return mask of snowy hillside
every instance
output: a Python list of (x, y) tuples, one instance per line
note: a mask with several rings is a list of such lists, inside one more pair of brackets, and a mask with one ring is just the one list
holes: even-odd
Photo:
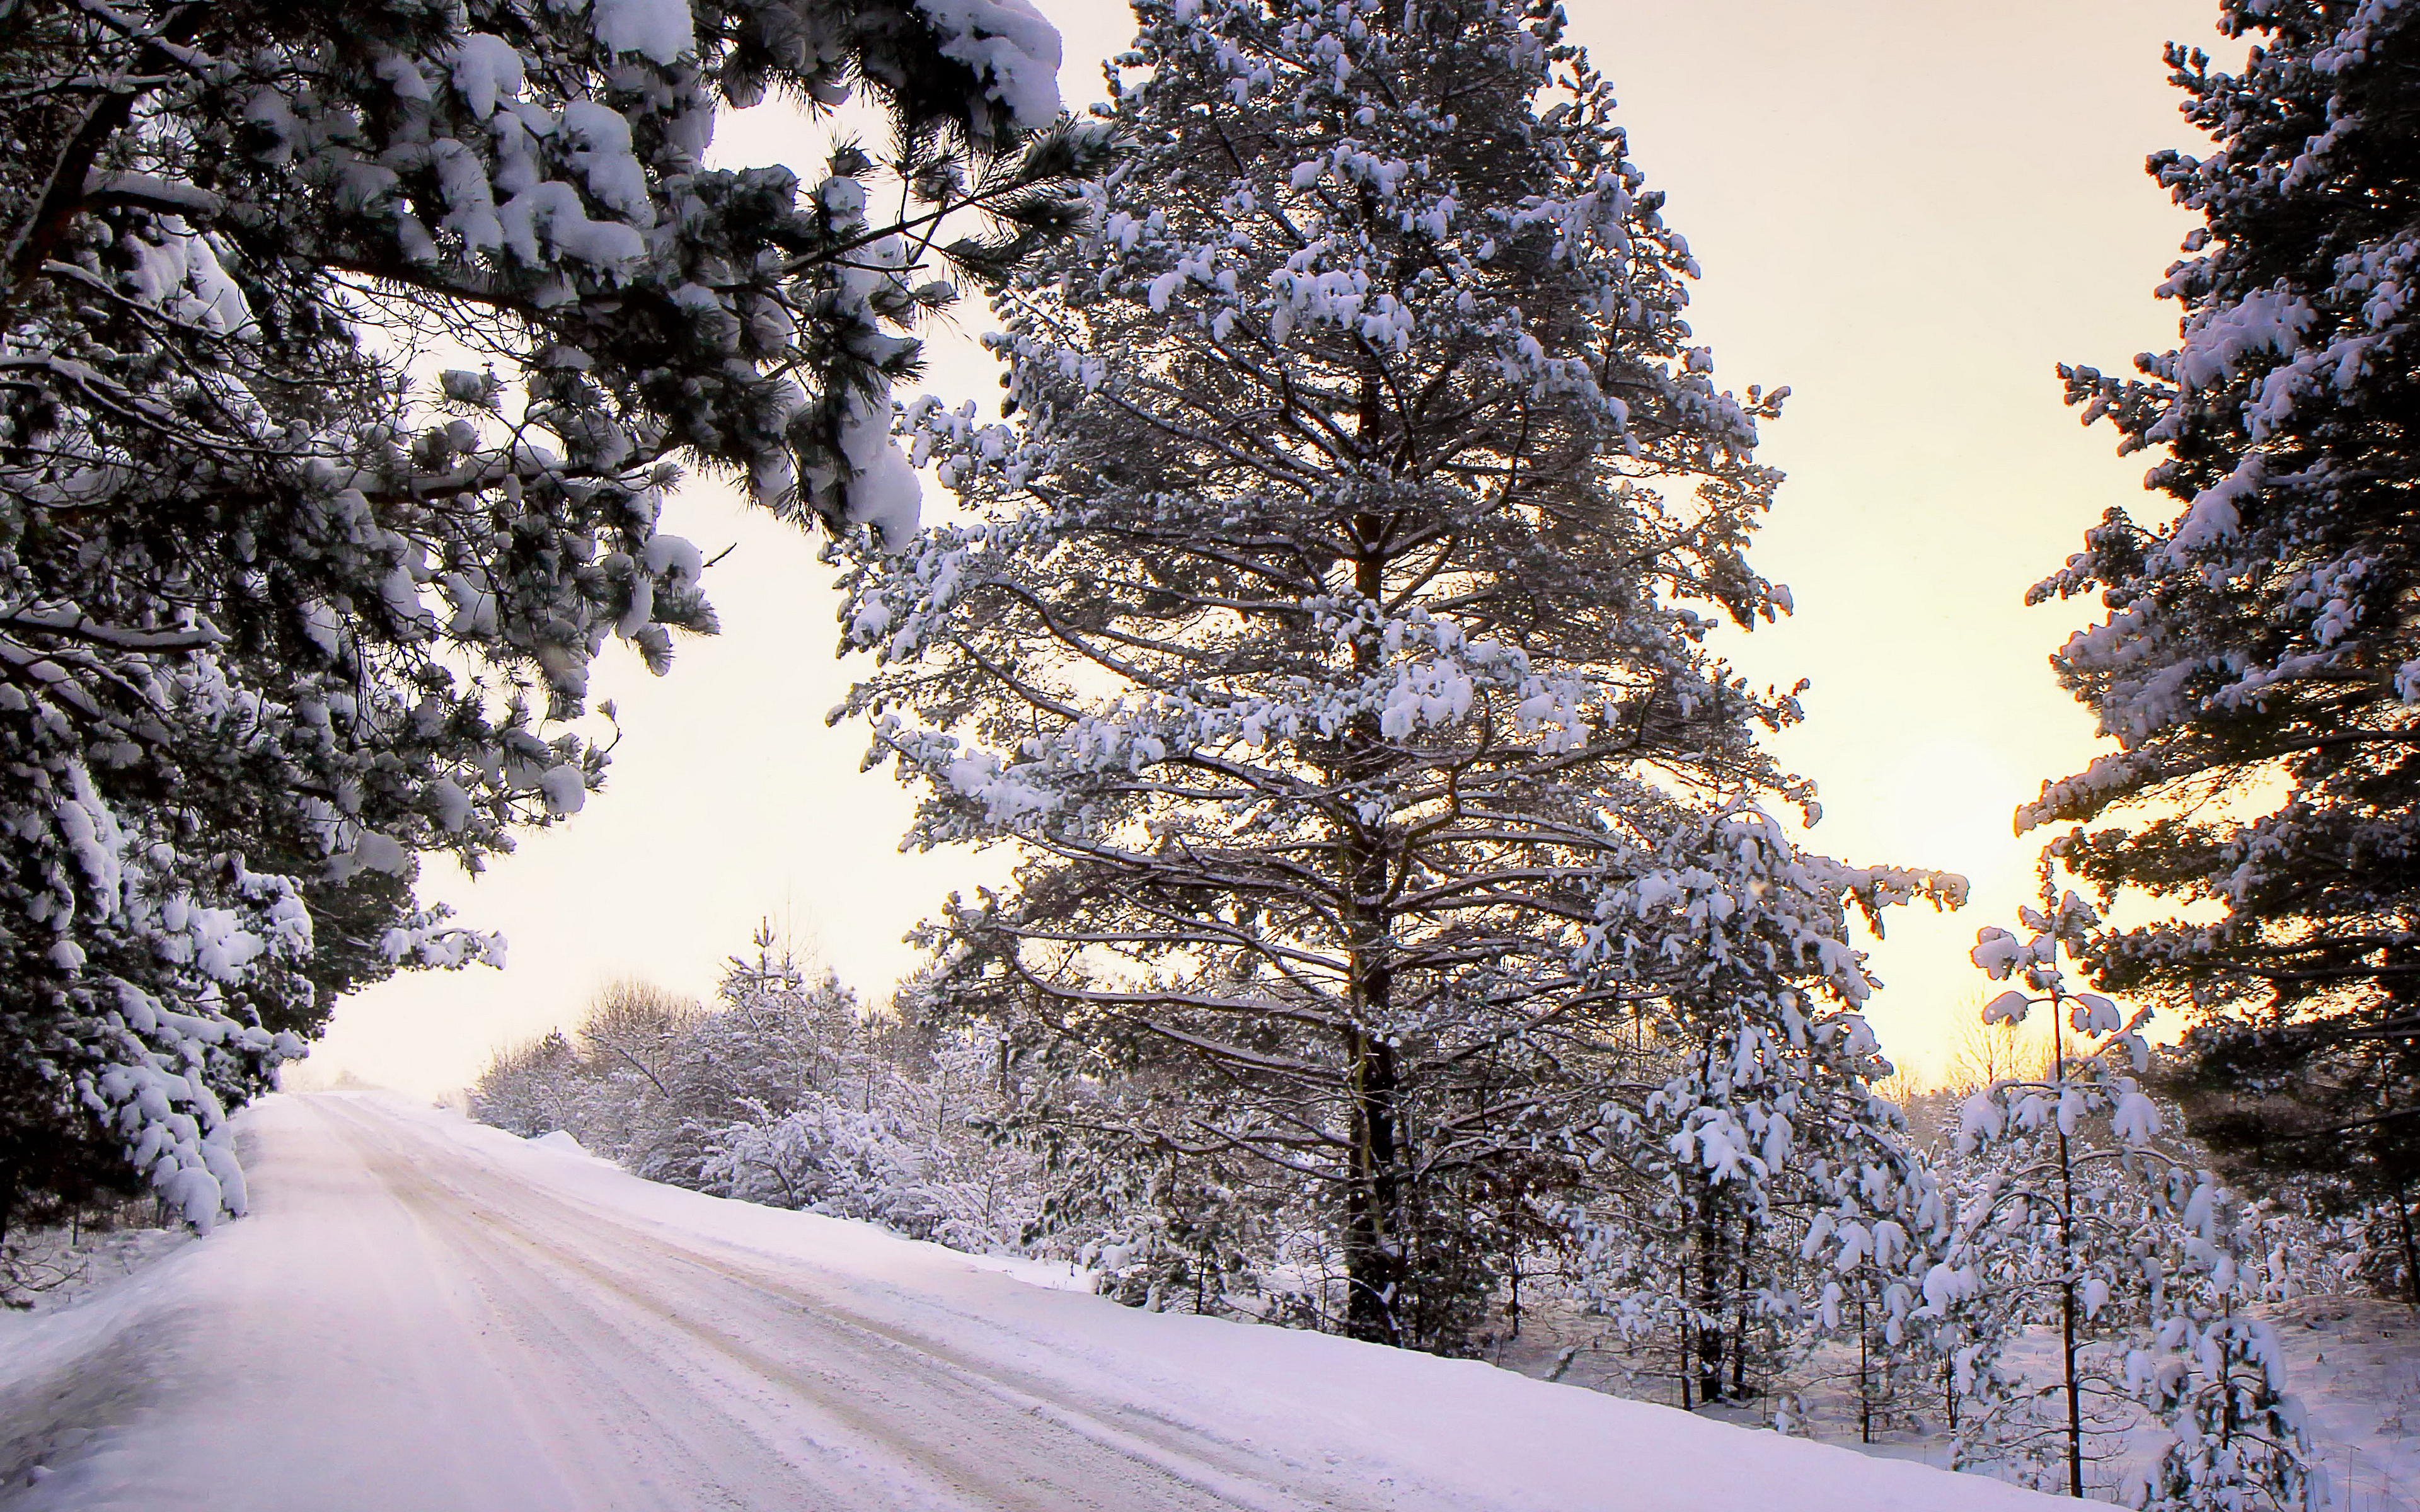
[(1870, 1512), (2047, 1506), (2032, 1493), (1455, 1362), (1279, 1329), (1133, 1311), (1064, 1288), (1064, 1273), (979, 1260), (841, 1221), (721, 1200), (639, 1180), (600, 1161), (374, 1096), (271, 1098), (244, 1118), (258, 1213), (56, 1312), (0, 1319), (6, 1507), (448, 1508), (768, 1507), (1442, 1509), (1648, 1512), (1698, 1505)]

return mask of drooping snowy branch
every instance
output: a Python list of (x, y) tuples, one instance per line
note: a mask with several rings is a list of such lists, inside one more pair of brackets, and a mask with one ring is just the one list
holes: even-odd
[[(915, 367), (914, 321), (955, 296), (937, 264), (989, 279), (1076, 220), (1069, 182), (1101, 155), (1098, 136), (1055, 130), (1057, 37), (1016, 1), (602, 0), (575, 5), (223, 7), (45, 1), (10, 8), (0, 48), (0, 825), (8, 836), (0, 902), (0, 1074), (10, 1138), (73, 1147), (59, 1121), (97, 1118), (184, 1211), (205, 1217), (230, 1183), (223, 1118), (323, 1020), (333, 994), (396, 968), (495, 959), (501, 945), (413, 909), (416, 858), (442, 851), (474, 865), (522, 826), (577, 813), (604, 774), (605, 750), (560, 723), (586, 711), (592, 661), (618, 640), (661, 671), (677, 632), (712, 632), (700, 552), (659, 523), (682, 462), (748, 474), (765, 505), (802, 517), (913, 524), (914, 496), (889, 439), (889, 383)], [(883, 98), (901, 131), (902, 225), (863, 211), (875, 161), (850, 148), (814, 186), (781, 167), (706, 168), (716, 111), (781, 90), (828, 105), (861, 86)], [(415, 382), (426, 357), (452, 349), (486, 364)]]

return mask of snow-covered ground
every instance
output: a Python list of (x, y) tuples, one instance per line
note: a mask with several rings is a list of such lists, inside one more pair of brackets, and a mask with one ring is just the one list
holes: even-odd
[(243, 1116), (256, 1213), (66, 1306), (0, 1320), (0, 1507), (576, 1512), (608, 1508), (1391, 1509), (1668, 1512), (1697, 1506), (1823, 1512), (2048, 1507), (2047, 1500), (1988, 1481), (1744, 1428), (1498, 1370), (1283, 1330), (1125, 1309), (1065, 1287), (1052, 1268), (981, 1261), (849, 1223), (730, 1202), (642, 1181), (572, 1149), (548, 1148), (380, 1095), (274, 1097)]
[(2406, 1305), (2364, 1297), (2311, 1297), (2274, 1310), (2272, 1316), (2285, 1345), (2290, 1386), (2304, 1398), (2333, 1512), (2420, 1512), (2420, 1313)]
[[(2420, 1309), (2366, 1296), (2315, 1295), (2255, 1310), (2278, 1329), (2290, 1388), (2304, 1403), (2330, 1512), (2420, 1512)], [(1532, 1309), (1519, 1339), (1501, 1348), (1494, 1362), (1507, 1369), (1625, 1397), (1668, 1400), (1675, 1390), (1669, 1349), (1652, 1354), (1626, 1343), (1602, 1319), (1551, 1304)], [(1856, 1446), (1859, 1433), (1853, 1352), (1836, 1343), (1792, 1364), (1773, 1385), (1791, 1396), (1799, 1433), (1823, 1442)], [(1947, 1467), (1955, 1454), (1937, 1401), (1910, 1388), (1910, 1397), (1881, 1412), (1866, 1454)], [(2161, 1443), (2154, 1427), (2125, 1450), (2086, 1467), (2096, 1499), (2118, 1502)], [(2032, 1381), (2047, 1380), (2055, 1369), (2055, 1337), (2046, 1329), (2011, 1341), (2005, 1363)], [(1747, 1423), (1769, 1417), (1775, 1402), (1769, 1396), (1749, 1407), (1700, 1410), (1724, 1420)]]

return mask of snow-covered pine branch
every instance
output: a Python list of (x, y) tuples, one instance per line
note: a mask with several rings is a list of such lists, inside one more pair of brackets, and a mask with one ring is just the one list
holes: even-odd
[[(618, 638), (661, 671), (676, 631), (711, 632), (699, 552), (658, 523), (681, 460), (749, 476), (764, 504), (801, 517), (910, 522), (914, 500), (887, 438), (890, 381), (915, 369), (914, 319), (954, 296), (943, 265), (988, 278), (1081, 215), (1067, 184), (1101, 154), (1097, 134), (1057, 127), (1057, 38), (1022, 0), (617, 0), (278, 6), (27, 0), (0, 35), (0, 1143), (47, 1154), (6, 1159), (2, 1204), (109, 1178), (95, 1157), (113, 1143), (194, 1223), (243, 1206), (224, 1119), (318, 1026), (334, 995), (399, 965), (458, 964), (499, 949), (411, 910), (415, 858), (444, 851), (473, 866), (520, 827), (576, 812), (604, 775), (604, 751), (554, 722), (584, 710), (590, 662)], [(845, 150), (820, 185), (778, 167), (706, 168), (716, 110), (779, 92), (826, 105), (866, 84), (901, 125), (906, 225), (865, 208), (866, 155)], [(427, 340), (472, 349), (489, 364), (416, 386), (399, 354)], [(992, 226), (935, 250), (943, 222)]]
[(2217, 10), (2222, 34), (2257, 44), (2234, 69), (2180, 43), (2166, 54), (2189, 122), (2211, 139), (2206, 152), (2157, 152), (2149, 168), (2178, 203), (2201, 218), (2158, 291), (2180, 307), (2179, 343), (2137, 358), (2133, 376), (2067, 368), (2069, 401), (2118, 428), (2121, 451), (2149, 453), (2159, 511), (2141, 519), (2114, 508), (2035, 598), (2097, 594), (2108, 612), (2057, 653), (2059, 676), (2118, 746), (2021, 810), (2027, 825), (2077, 824), (2053, 843), (2078, 878), (2162, 903), (2149, 922), (2106, 932), (2094, 948), (2095, 978), (2105, 990), (2155, 994), (2195, 1012), (2195, 1129), (2233, 1165), (2349, 1184), (2408, 1210), (2415, 1070), (2420, 1070), (2420, 898), (2407, 859), (2420, 833), (2412, 753), (2420, 733), (2420, 624), (2412, 609), (2420, 550), (2412, 501), (2419, 468), (2410, 417), (2420, 411), (2412, 288), (2420, 255), (2420, 181), (2412, 172), (2420, 98), (2410, 58), (2420, 42), (2420, 11), (2393, 0), (2227, 0)]

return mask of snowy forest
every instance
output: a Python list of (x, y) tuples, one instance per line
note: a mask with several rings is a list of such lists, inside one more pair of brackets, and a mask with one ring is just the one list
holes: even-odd
[[(903, 847), (1013, 857), (1001, 883), (931, 900), (912, 976), (862, 992), (770, 924), (746, 931), (710, 1000), (620, 981), (566, 1027), (500, 1051), (466, 1096), (473, 1119), (703, 1194), (863, 1222), (964, 1253), (1056, 1264), (1113, 1301), (1468, 1359), (1785, 1432), (1931, 1446), (1954, 1469), (2163, 1512), (2314, 1508), (2331, 1494), (2288, 1329), (2420, 1310), (2420, 516), (2412, 290), (2420, 251), (2420, 10), (2394, 0), (2219, 0), (2223, 54), (2169, 47), (2192, 147), (2153, 153), (2149, 184), (2197, 222), (2162, 282), (2176, 341), (2110, 372), (2081, 352), (2041, 392), (2149, 469), (2139, 514), (2113, 508), (2031, 595), (2073, 609), (2046, 672), (2089, 714), (2103, 754), (2009, 799), (2040, 855), (2034, 902), (1977, 927), (1961, 1051), (1940, 1079), (1900, 1073), (1871, 1024), (1868, 938), (1899, 912), (1966, 908), (1968, 879), (1901, 859), (1821, 854), (1818, 792), (1768, 748), (1806, 717), (1802, 686), (1757, 686), (1723, 650), (1794, 608), (1750, 549), (1790, 492), (1757, 452), (1789, 389), (1726, 385), (1688, 318), (1698, 262), (1633, 151), (1609, 82), (1553, 0), (1139, 0), (1100, 105), (1063, 109), (1057, 34), (1024, 0), (481, 0), (285, 7), (0, 0), (7, 276), (0, 297), (0, 1223), (9, 1300), (40, 1288), (48, 1234), (137, 1213), (207, 1232), (250, 1206), (231, 1118), (302, 1057), (344, 995), (394, 973), (503, 964), (504, 941), (420, 900), (424, 858), (472, 868), (611, 795), (616, 711), (589, 675), (616, 641), (675, 679), (680, 640), (717, 631), (706, 553), (662, 527), (686, 469), (724, 478), (822, 544), (852, 688), (829, 723), (917, 803)], [(835, 144), (824, 177), (705, 166), (716, 113), (776, 97), (829, 108), (856, 88), (880, 102), (890, 139)], [(997, 361), (996, 398), (927, 394), (920, 335), (954, 308)]]

